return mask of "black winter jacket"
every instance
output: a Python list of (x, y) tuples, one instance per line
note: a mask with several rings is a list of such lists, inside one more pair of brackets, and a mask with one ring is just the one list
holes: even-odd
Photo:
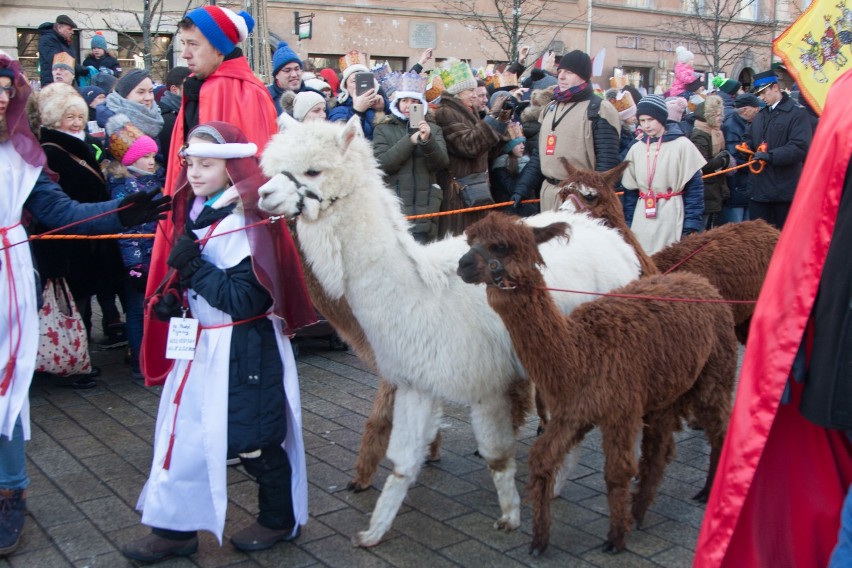
[[(58, 53), (63, 52), (69, 53), (76, 61), (76, 53), (72, 46), (55, 30), (53, 22), (46, 22), (37, 27), (40, 34), (38, 45), (39, 59), (39, 75), (42, 88), (47, 85), (53, 82), (52, 72), (53, 60), (54, 56)], [(79, 64), (75, 66), (75, 74), (79, 73), (82, 69)]]
[(771, 159), (761, 174), (749, 176), (749, 192), (751, 199), (760, 202), (791, 202), (793, 198), (813, 134), (810, 121), (805, 110), (784, 93), (781, 100), (771, 112), (768, 106), (760, 110), (745, 133), (744, 140), (753, 151), (762, 143), (766, 141)]
[[(269, 319), (264, 318), (233, 326), (230, 347), (228, 418), (228, 458), (235, 458), (238, 454), (281, 444), (287, 435), (286, 410), (287, 400), (283, 385), (284, 368), (278, 350), (274, 327)], [(250, 256), (225, 271), (200, 258), (194, 261), (198, 268), (186, 283), (194, 293), (201, 296), (213, 307), (229, 314), (234, 321), (248, 319), (266, 312), (272, 304), (271, 296), (255, 277)], [(187, 220), (187, 230), (205, 228), (231, 213), (235, 207), (231, 206), (220, 209), (204, 208), (195, 222)]]
[[(727, 174), (727, 181), (730, 191), (730, 199), (724, 204), (729, 207), (747, 207), (749, 199), (747, 186), (749, 174), (748, 168), (741, 168), (731, 173)], [(737, 156), (738, 152), (735, 147), (740, 144), (749, 125), (736, 111), (724, 120), (722, 128), (725, 139), (725, 145), (727, 150), (731, 156)]]
[(105, 52), (105, 55), (99, 59), (91, 55), (86, 57), (83, 62), (83, 67), (92, 67), (96, 69), (101, 73), (107, 73), (115, 76), (116, 77), (120, 77), (122, 72), (122, 67), (117, 59)]

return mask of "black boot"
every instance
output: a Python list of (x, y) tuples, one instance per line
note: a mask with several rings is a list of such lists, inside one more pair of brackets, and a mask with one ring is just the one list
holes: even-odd
[(0, 556), (5, 556), (15, 551), (18, 546), (26, 512), (26, 489), (0, 489)]

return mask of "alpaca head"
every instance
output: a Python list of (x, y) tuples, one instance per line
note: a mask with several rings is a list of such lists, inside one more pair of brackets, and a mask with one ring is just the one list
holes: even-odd
[(537, 246), (555, 237), (569, 237), (570, 228), (567, 223), (559, 222), (543, 227), (533, 227), (512, 217), (500, 213), (492, 212), (485, 218), (469, 226), (466, 230), (467, 240), (471, 248), (459, 261), (457, 273), (465, 282), (474, 284), (481, 283), (503, 289), (510, 289), (540, 285), (543, 280), (538, 267), (544, 266), (544, 261)]
[(359, 175), (368, 175), (377, 169), (370, 144), (363, 135), (358, 116), (354, 117), (345, 124), (316, 121), (300, 123), (285, 113), (278, 120), (280, 131), (274, 135), (265, 148), (260, 163), (261, 167), (270, 180), (260, 188), (260, 208), (266, 211), (291, 218), (301, 215), (309, 220), (315, 220), (336, 201), (346, 196), (366, 184), (360, 183)]
[(563, 202), (559, 209), (571, 212), (584, 212), (595, 218), (612, 220), (619, 219), (623, 220), (623, 210), (614, 189), (630, 162), (624, 162), (605, 172), (599, 172), (575, 168), (564, 158), (560, 158), (567, 173), (565, 180), (560, 184), (559, 199)]

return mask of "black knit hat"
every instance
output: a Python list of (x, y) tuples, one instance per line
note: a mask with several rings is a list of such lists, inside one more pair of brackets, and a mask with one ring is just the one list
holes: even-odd
[(738, 81), (733, 79), (727, 79), (718, 89), (730, 95), (735, 95), (742, 88), (742, 84)]
[(575, 50), (562, 56), (558, 68), (560, 70), (564, 69), (574, 73), (586, 81), (591, 80), (592, 70), (592, 65), (590, 57), (585, 53), (579, 50)]
[(642, 115), (649, 116), (664, 125), (667, 123), (669, 113), (668, 108), (663, 97), (659, 95), (651, 94), (642, 98), (637, 105), (636, 117), (641, 117)]
[(150, 74), (147, 70), (141, 69), (132, 69), (132, 70), (125, 72), (117, 82), (115, 86), (115, 92), (119, 94), (122, 98), (126, 98), (129, 93), (146, 78), (150, 78)]

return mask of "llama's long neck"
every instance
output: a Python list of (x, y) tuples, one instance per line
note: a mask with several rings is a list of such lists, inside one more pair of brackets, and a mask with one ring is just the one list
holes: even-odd
[(503, 320), (519, 358), (529, 377), (544, 394), (553, 395), (564, 389), (566, 381), (571, 381), (577, 375), (567, 370), (573, 366), (568, 359), (580, 354), (569, 346), (575, 337), (579, 336), (579, 325), (561, 312), (545, 287), (545, 281), (537, 271), (538, 279), (511, 290), (503, 290), (489, 285), (487, 296), (489, 304)]

